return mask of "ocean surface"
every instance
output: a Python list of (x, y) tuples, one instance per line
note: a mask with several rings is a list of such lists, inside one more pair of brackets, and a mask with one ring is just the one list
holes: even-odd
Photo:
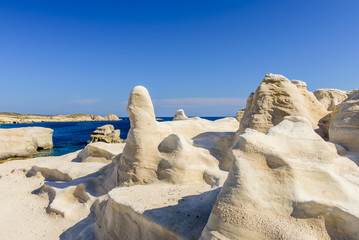
[[(41, 123), (19, 124), (1, 124), (0, 128), (9, 128), (32, 127), (43, 127), (50, 128), (54, 130), (53, 137), (53, 142), (54, 146), (53, 149), (47, 150), (42, 150), (37, 154), (33, 157), (55, 156), (59, 156), (82, 149), (88, 144), (89, 137), (96, 128), (104, 125), (109, 124), (113, 125), (115, 129), (120, 129), (121, 132), (120, 137), (122, 139), (126, 139), (128, 132), (130, 128), (130, 122), (128, 118), (122, 118), (122, 121), (110, 121), (76, 122), (53, 122)], [(158, 121), (171, 121), (173, 117), (160, 117)], [(209, 120), (216, 120), (224, 117), (201, 117)]]

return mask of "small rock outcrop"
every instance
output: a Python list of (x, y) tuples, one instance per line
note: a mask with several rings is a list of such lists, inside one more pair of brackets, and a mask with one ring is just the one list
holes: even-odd
[(335, 145), (325, 141), (313, 131), (311, 122), (302, 117), (286, 116), (283, 121), (264, 134), (252, 129), (247, 128), (239, 138), (233, 149), (234, 159), (227, 179), (221, 191), (213, 208), (208, 222), (202, 233), (201, 239), (289, 239), (293, 240), (302, 239), (359, 239), (359, 231), (357, 227), (359, 223), (359, 168), (350, 159), (339, 156)]
[(178, 109), (180, 110), (177, 110), (174, 116), (173, 121), (180, 120), (185, 120), (189, 118), (185, 115), (185, 114), (183, 109)]
[(120, 120), (117, 115), (113, 114), (109, 114), (105, 116), (104, 115), (104, 119), (108, 121), (119, 121)]
[(49, 128), (37, 127), (28, 127), (25, 128), (0, 129), (0, 160), (4, 160), (10, 158), (27, 158), (37, 153), (37, 150), (42, 149), (51, 149), (53, 146), (52, 138), (53, 130)]
[(97, 128), (91, 135), (89, 139), (90, 142), (100, 142), (100, 141), (108, 143), (120, 143), (124, 141), (120, 139), (120, 130), (115, 130), (113, 125), (109, 124), (106, 125), (102, 126)]
[(341, 103), (347, 99), (352, 93), (353, 95), (353, 91), (346, 91), (335, 89), (319, 89), (314, 92), (315, 96), (318, 100), (324, 107), (326, 109), (329, 111), (333, 111), (337, 105)]
[(340, 104), (335, 109), (332, 114), (332, 118), (329, 129), (329, 141), (339, 144), (345, 147), (347, 150), (359, 152), (359, 90), (356, 90), (347, 100)]
[(247, 100), (246, 109), (241, 120), (239, 132), (243, 132), (247, 128), (251, 128), (261, 132), (265, 133), (272, 127), (276, 125), (283, 120), (285, 116), (293, 115), (296, 116), (304, 116), (310, 121), (314, 129), (318, 129), (318, 121), (328, 113), (318, 101), (313, 94), (313, 93), (306, 90), (306, 85), (303, 81), (295, 80), (291, 81), (281, 75), (275, 74), (266, 74), (266, 75), (261, 83), (258, 87), (255, 93), (250, 94)]

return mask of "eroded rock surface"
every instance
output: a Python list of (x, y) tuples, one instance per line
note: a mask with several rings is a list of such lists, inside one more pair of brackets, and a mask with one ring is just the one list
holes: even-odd
[(215, 204), (207, 225), (203, 231), (201, 239), (359, 239), (359, 231), (357, 227), (359, 223), (359, 168), (350, 159), (339, 156), (336, 148), (333, 144), (326, 142), (313, 131), (311, 122), (302, 117), (288, 116), (282, 122), (264, 134), (249, 128), (240, 136), (233, 150), (234, 160), (228, 177)]

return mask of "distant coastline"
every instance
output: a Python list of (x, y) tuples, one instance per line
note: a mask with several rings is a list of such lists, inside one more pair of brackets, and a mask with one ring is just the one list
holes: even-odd
[(99, 115), (91, 114), (80, 114), (64, 115), (60, 114), (56, 115), (51, 115), (29, 114), (25, 114), (6, 112), (2, 112), (0, 115), (0, 124), (16, 124), (29, 123), (52, 122), (79, 122), (102, 121), (117, 121), (122, 120), (117, 115), (113, 114), (109, 114), (103, 117)]

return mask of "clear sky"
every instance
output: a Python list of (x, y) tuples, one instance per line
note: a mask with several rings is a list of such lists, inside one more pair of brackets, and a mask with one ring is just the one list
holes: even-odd
[(172, 116), (178, 108), (183, 108), (189, 116), (234, 116), (237, 110), (245, 106), (245, 100), (250, 93), (255, 90), (267, 72), (282, 74), (290, 79), (298, 79), (307, 82), (309, 90), (313, 91), (319, 88), (336, 88), (347, 90), (359, 88), (359, 0), (353, 0), (272, 0), (209, 0), (123, 1), (23, 0), (0, 0), (0, 112), (7, 111), (25, 113), (56, 114), (89, 113), (104, 115), (110, 113), (126, 116), (126, 102), (131, 89), (137, 85), (145, 85), (153, 99), (157, 116)]

